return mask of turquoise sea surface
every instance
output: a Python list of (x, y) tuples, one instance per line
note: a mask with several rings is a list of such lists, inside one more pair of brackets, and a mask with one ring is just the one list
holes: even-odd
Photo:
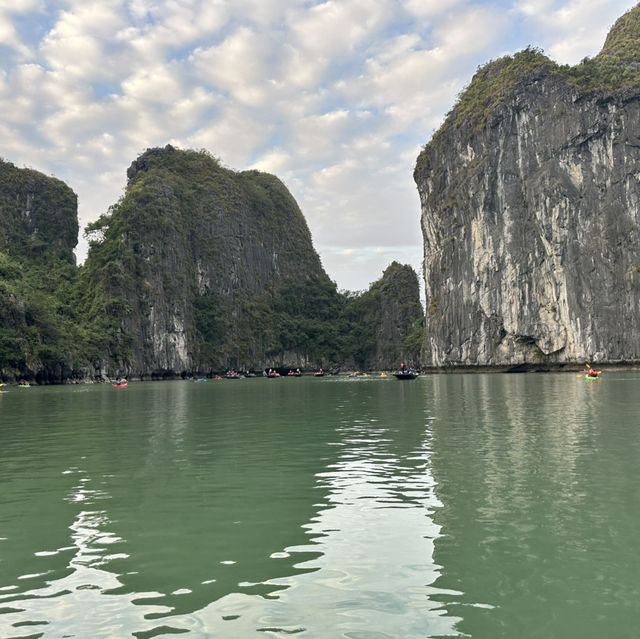
[(330, 377), (129, 383), (127, 390), (101, 385), (20, 388), (4, 387), (0, 399), (0, 638), (163, 638), (183, 634), (191, 639), (300, 636), (312, 639), (421, 639), (463, 636), (478, 639), (603, 639), (638, 637), (640, 614), (640, 373), (607, 371), (599, 381), (586, 381), (574, 373), (426, 375), (414, 380)]

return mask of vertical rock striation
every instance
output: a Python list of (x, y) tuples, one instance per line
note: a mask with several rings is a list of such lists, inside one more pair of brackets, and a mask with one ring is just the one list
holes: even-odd
[(426, 363), (435, 366), (479, 366), (522, 367), (590, 361), (617, 363), (640, 361), (640, 45), (640, 7), (634, 8), (615, 24), (600, 55), (575, 67), (559, 67), (539, 52), (531, 49), (493, 62), (479, 70), (443, 125), (418, 158), (414, 175), (421, 201), (427, 312)]
[(75, 263), (74, 249), (78, 240), (77, 196), (64, 182), (32, 169), (21, 168), (0, 159), (0, 250), (18, 258), (25, 258), (29, 259), (45, 255), (54, 255)]
[[(92, 243), (87, 263), (92, 288), (99, 291), (107, 314), (112, 314), (110, 352), (114, 355), (111, 369), (132, 376), (174, 374), (249, 366), (284, 357), (276, 326), (267, 326), (274, 301), (286, 287), (300, 288), (312, 281), (335, 288), (324, 272), (305, 221), (293, 197), (276, 177), (255, 171), (237, 173), (227, 169), (206, 152), (184, 151), (170, 147), (149, 149), (129, 167), (126, 194), (110, 212), (88, 228)], [(288, 365), (299, 365), (306, 357), (303, 352), (290, 353)]]
[(382, 370), (397, 369), (402, 361), (409, 366), (419, 367), (424, 330), (424, 312), (420, 301), (418, 277), (411, 266), (392, 262), (380, 279), (373, 283), (367, 291), (348, 300), (345, 311), (347, 321), (344, 334), (350, 342), (345, 363), (349, 364), (354, 368), (365, 370)]

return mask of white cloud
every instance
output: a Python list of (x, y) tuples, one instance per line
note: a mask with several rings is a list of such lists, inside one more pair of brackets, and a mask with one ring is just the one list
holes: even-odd
[(464, 0), (404, 0), (403, 4), (406, 11), (420, 18), (432, 18), (439, 15), (457, 8), (464, 3)]
[(202, 122), (202, 127), (186, 137), (183, 145), (192, 148), (205, 148), (215, 155), (220, 157), (224, 164), (237, 169), (241, 169), (255, 163), (255, 149), (263, 147), (269, 138), (272, 132), (271, 126), (251, 117), (250, 113), (230, 102), (225, 102), (219, 109), (215, 118), (207, 122)]
[(171, 105), (182, 99), (185, 93), (182, 83), (179, 70), (175, 64), (167, 64), (146, 68), (142, 68), (137, 70), (131, 75), (122, 81), (121, 85), (123, 94), (132, 100), (144, 104), (149, 102), (166, 106)]
[(157, 61), (165, 59), (175, 52), (184, 49), (192, 49), (201, 42), (215, 37), (228, 22), (233, 14), (232, 3), (225, 0), (193, 0), (178, 2), (171, 0), (148, 2), (137, 0), (128, 7), (136, 21), (135, 25), (119, 34), (120, 39), (128, 38), (139, 59), (143, 61)]
[(349, 55), (356, 48), (362, 45), (383, 28), (392, 16), (393, 4), (388, 0), (379, 0), (373, 3), (368, 0), (327, 0), (308, 9), (290, 16), (290, 29), (292, 42), (299, 48), (321, 57), (334, 59), (339, 56)]
[(331, 277), (343, 288), (359, 289), (378, 278), (392, 259), (418, 266), (422, 257), (419, 202), (411, 174), (417, 155), (480, 63), (533, 43), (563, 63), (597, 53), (613, 20), (636, 3), (628, 0), (408, 0), (175, 0), (18, 0), (0, 5), (0, 40), (7, 54), (0, 58), (0, 94), (2, 154), (17, 165), (29, 165), (62, 178), (78, 193), (82, 226), (105, 211), (122, 194), (128, 165), (146, 148), (170, 143), (187, 148), (206, 148), (234, 169), (256, 168), (277, 174), (289, 187), (308, 221), (316, 246)]
[(263, 37), (246, 27), (242, 27), (229, 36), (219, 45), (205, 49), (197, 49), (190, 59), (197, 79), (207, 86), (215, 87), (228, 93), (240, 103), (252, 106), (263, 106), (268, 96), (270, 68), (268, 64), (271, 50), (276, 46), (268, 37)]
[(637, 3), (626, 0), (573, 0), (562, 2), (551, 0), (543, 0), (542, 4), (531, 0), (523, 0), (515, 4), (515, 10), (530, 22), (531, 27), (537, 38), (539, 45), (543, 47), (548, 55), (558, 62), (566, 64), (575, 64), (586, 56), (592, 57), (597, 54), (604, 42), (607, 33), (613, 24), (624, 12), (633, 7)]
[(292, 155), (283, 149), (278, 147), (271, 150), (265, 154), (249, 168), (265, 172), (271, 173), (278, 176), (282, 176), (292, 169)]
[(510, 18), (507, 12), (481, 7), (471, 7), (463, 12), (449, 15), (434, 28), (434, 39), (437, 43), (437, 49), (441, 51), (444, 61), (477, 54), (485, 51), (488, 47), (497, 43), (498, 39), (504, 36), (510, 27)]
[(12, 24), (7, 18), (0, 16), (0, 42), (4, 45), (13, 49), (23, 56), (27, 57), (30, 56), (30, 49), (22, 42)]

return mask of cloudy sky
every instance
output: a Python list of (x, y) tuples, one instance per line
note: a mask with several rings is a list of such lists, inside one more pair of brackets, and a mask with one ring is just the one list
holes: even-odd
[[(284, 181), (302, 208), (326, 271), (341, 289), (362, 290), (378, 278), (393, 259), (420, 269), (422, 257), (419, 201), (412, 174), (417, 155), (480, 64), (531, 45), (542, 48), (555, 61), (572, 64), (599, 52), (609, 27), (637, 0), (0, 0), (0, 156), (19, 166), (27, 166), (62, 179), (78, 194), (81, 227), (107, 210), (123, 193), (128, 165), (146, 148), (170, 143), (181, 148), (205, 148), (234, 170), (254, 168), (274, 173)], [(80, 238), (78, 260), (83, 261), (87, 247)]]

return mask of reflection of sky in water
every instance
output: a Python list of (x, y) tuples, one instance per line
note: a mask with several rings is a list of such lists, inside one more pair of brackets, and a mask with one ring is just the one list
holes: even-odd
[[(433, 480), (428, 468), (428, 448), (426, 444), (403, 460), (397, 459), (388, 449), (385, 429), (362, 421), (341, 429), (343, 452), (339, 461), (318, 477), (319, 485), (328, 490), (328, 508), (322, 509), (308, 528), (322, 555), (307, 564), (317, 568), (317, 572), (286, 580), (291, 587), (282, 596), (282, 601), (306, 612), (300, 614), (299, 626), (305, 627), (305, 619), (312, 618), (311, 627), (320, 628), (330, 619), (326, 632), (351, 637), (422, 637), (451, 632), (453, 621), (445, 617), (429, 599), (429, 587), (440, 573), (433, 561), (433, 541), (439, 531), (428, 517), (437, 503), (433, 493)], [(274, 624), (286, 619), (290, 611), (283, 607), (272, 615)], [(309, 611), (308, 601), (314, 601), (313, 611)]]
[[(269, 555), (274, 564), (298, 560), (299, 574), (271, 579), (257, 584), (241, 581), (236, 590), (191, 613), (178, 615), (172, 605), (157, 605), (190, 593), (190, 588), (180, 588), (170, 593), (126, 591), (121, 577), (108, 570), (127, 555), (116, 551), (126, 543), (108, 529), (114, 527), (101, 503), (106, 506), (111, 495), (91, 487), (93, 481), (76, 467), (66, 472), (81, 476), (65, 500), (82, 508), (70, 527), (71, 545), (52, 550), (44, 549), (36, 553), (45, 567), (42, 572), (22, 576), (20, 585), (7, 585), (0, 595), (0, 637), (61, 637), (66, 635), (87, 638), (168, 636), (177, 632), (188, 632), (190, 637), (246, 637), (259, 631), (266, 636), (283, 637), (293, 633), (322, 638), (345, 637), (352, 639), (419, 638), (457, 634), (454, 628), (456, 621), (432, 595), (458, 594), (433, 587), (441, 569), (433, 561), (434, 543), (440, 528), (431, 519), (432, 510), (439, 506), (429, 465), (429, 440), (416, 443), (413, 450), (398, 452), (394, 448), (393, 436), (374, 419), (343, 423), (332, 445), (341, 451), (337, 459), (315, 478), (320, 496), (316, 516), (304, 526), (310, 543), (279, 549)], [(47, 558), (70, 556), (67, 574), (57, 579), (46, 568)], [(201, 582), (205, 589), (215, 579)], [(261, 584), (265, 594), (255, 594)], [(287, 574), (274, 567), (273, 574)], [(24, 591), (27, 583), (37, 584)], [(220, 562), (231, 566), (233, 560)]]
[[(343, 432), (344, 439), (336, 444), (345, 447), (340, 461), (318, 476), (318, 487), (329, 494), (315, 518), (306, 527), (312, 543), (288, 548), (271, 556), (277, 559), (315, 550), (317, 557), (298, 565), (310, 570), (305, 574), (271, 580), (267, 583), (284, 588), (276, 595), (259, 599), (241, 594), (231, 594), (211, 604), (196, 614), (203, 637), (219, 629), (220, 618), (227, 622), (225, 636), (244, 637), (258, 630), (275, 637), (308, 632), (313, 637), (348, 637), (352, 639), (412, 638), (458, 634), (452, 629), (457, 619), (447, 616), (441, 605), (430, 601), (429, 596), (439, 591), (431, 586), (439, 574), (439, 567), (433, 563), (433, 541), (440, 531), (429, 519), (430, 511), (438, 504), (433, 492), (433, 480), (427, 466), (428, 450), (426, 444), (402, 463), (385, 451), (384, 430), (363, 423)], [(170, 625), (182, 627), (173, 617)]]
[[(122, 541), (106, 529), (110, 522), (104, 511), (83, 511), (79, 512), (70, 528), (72, 545), (54, 550), (45, 550), (34, 553), (38, 557), (47, 558), (74, 553), (69, 562), (70, 574), (47, 582), (48, 571), (20, 576), (20, 582), (38, 581), (38, 585), (17, 594), (18, 586), (6, 586), (0, 596), (0, 610), (11, 611), (0, 616), (0, 637), (121, 637), (124, 628), (131, 628), (152, 630), (157, 625), (144, 617), (151, 612), (149, 606), (141, 607), (135, 604), (140, 600), (158, 593), (134, 593), (113, 597), (103, 595), (104, 591), (122, 586), (117, 576), (104, 569), (111, 561), (127, 555), (108, 551)], [(109, 497), (103, 491), (87, 489), (89, 478), (82, 478), (67, 497), (67, 501), (91, 504)], [(166, 608), (155, 606), (155, 613), (167, 612)], [(71, 469), (66, 473), (75, 473), (78, 469)]]

